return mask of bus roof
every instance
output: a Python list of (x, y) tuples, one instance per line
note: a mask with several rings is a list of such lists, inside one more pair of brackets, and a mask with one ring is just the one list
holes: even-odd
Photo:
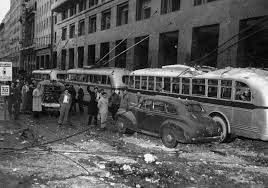
[(81, 68), (75, 69), (71, 69), (66, 72), (69, 74), (86, 74), (103, 75), (110, 75), (115, 73), (119, 73), (123, 74), (122, 73), (127, 75), (131, 72), (126, 69), (120, 68), (106, 67), (104, 68), (99, 68), (87, 69)]
[(234, 79), (248, 79), (248, 80), (252, 79), (256, 79), (260, 78), (264, 79), (268, 81), (268, 71), (260, 69), (254, 68), (236, 68), (226, 67), (228, 68), (221, 69), (214, 71), (209, 72), (201, 75), (196, 76), (196, 77), (201, 78), (208, 78), (221, 79), (225, 78)]
[(60, 73), (64, 74), (68, 73), (64, 70), (50, 69), (45, 69), (43, 70), (33, 70), (32, 73), (35, 74), (33, 73), (42, 74), (50, 74), (52, 72)]
[(177, 77), (179, 76), (190, 77), (201, 74), (200, 72), (194, 69), (190, 68), (179, 69), (163, 68), (148, 68), (144, 69), (141, 69), (133, 71), (130, 75), (148, 76), (152, 76), (167, 77)]

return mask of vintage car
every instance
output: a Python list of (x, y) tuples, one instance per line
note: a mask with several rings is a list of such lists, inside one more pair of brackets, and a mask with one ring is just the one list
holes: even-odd
[(42, 109), (45, 111), (58, 111), (60, 107), (59, 100), (60, 96), (64, 89), (64, 84), (61, 83), (57, 81), (44, 80), (46, 81), (42, 81), (38, 83), (40, 83), (43, 90), (42, 105)]
[(130, 107), (129, 111), (127, 111), (120, 109), (117, 114), (117, 119), (116, 126), (121, 133), (134, 132), (140, 132), (154, 136), (161, 137), (164, 145), (169, 148), (173, 148), (177, 146), (178, 142), (185, 143), (193, 143), (215, 141), (220, 141), (222, 130), (220, 126), (210, 117), (207, 114), (201, 105), (197, 102), (164, 96), (152, 96), (144, 98), (141, 103), (135, 106)]

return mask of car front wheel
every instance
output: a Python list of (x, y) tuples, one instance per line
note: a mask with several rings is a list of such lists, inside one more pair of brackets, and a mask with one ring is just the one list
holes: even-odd
[(166, 126), (163, 128), (162, 135), (162, 141), (165, 146), (169, 148), (174, 148), (178, 145), (178, 141), (177, 141), (175, 133), (171, 126)]
[(117, 118), (116, 125), (118, 132), (122, 133), (123, 134), (127, 134), (125, 133), (132, 134), (135, 132), (127, 128), (128, 123), (130, 123), (129, 120), (123, 117), (120, 116)]

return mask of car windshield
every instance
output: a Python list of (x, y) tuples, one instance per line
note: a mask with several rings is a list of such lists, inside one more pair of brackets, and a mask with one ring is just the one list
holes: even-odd
[(186, 107), (189, 112), (203, 112), (204, 111), (203, 107), (199, 104), (187, 104)]

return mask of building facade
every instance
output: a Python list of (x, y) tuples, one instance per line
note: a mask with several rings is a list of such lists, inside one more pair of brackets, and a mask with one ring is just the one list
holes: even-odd
[(109, 66), (125, 67), (131, 70), (149, 67), (158, 67), (171, 64), (204, 65), (216, 67), (236, 66), (243, 67), (251, 66), (258, 67), (267, 67), (267, 50), (268, 46), (267, 27), (267, 19), (263, 17), (268, 15), (268, 10), (265, 5), (267, 0), (246, 0), (242, 1), (226, 0), (82, 0), (78, 1), (68, 0), (56, 0), (52, 6), (52, 10), (57, 13), (57, 46), (56, 44), (58, 68), (65, 69), (80, 67), (93, 64), (100, 61)]
[(10, 55), (9, 46), (10, 41), (9, 40), (9, 35), (10, 35), (9, 31), (10, 23), (9, 25), (10, 17), (10, 12), (8, 12), (5, 16), (3, 20), (2, 21), (0, 28), (0, 43), (1, 41), (0, 50), (0, 61), (10, 61), (9, 56)]

